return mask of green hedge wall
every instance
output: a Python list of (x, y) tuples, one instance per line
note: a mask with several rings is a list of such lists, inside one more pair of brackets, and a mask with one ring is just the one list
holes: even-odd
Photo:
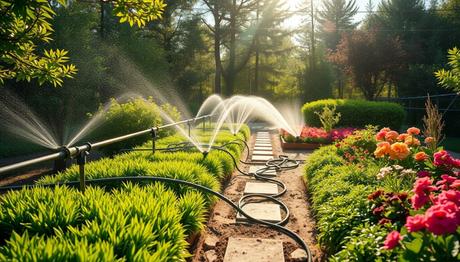
[(395, 103), (359, 100), (337, 99), (325, 99), (307, 103), (301, 108), (304, 115), (307, 125), (317, 127), (322, 126), (319, 119), (315, 112), (321, 112), (324, 107), (327, 106), (331, 107), (335, 105), (337, 109), (337, 112), (341, 112), (341, 119), (337, 126), (350, 127), (364, 127), (369, 124), (381, 127), (389, 127), (398, 131), (404, 120), (405, 114), (403, 107)]

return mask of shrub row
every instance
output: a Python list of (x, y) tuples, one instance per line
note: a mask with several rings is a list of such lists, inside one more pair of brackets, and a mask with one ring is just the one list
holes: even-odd
[(399, 129), (404, 121), (405, 113), (403, 107), (395, 103), (359, 100), (337, 99), (327, 99), (306, 103), (302, 108), (306, 123), (310, 126), (321, 127), (321, 123), (318, 116), (315, 112), (322, 112), (323, 108), (327, 106), (330, 107), (336, 106), (336, 112), (340, 113), (341, 117), (338, 126), (349, 127), (364, 127), (367, 125), (373, 125), (383, 127), (389, 127), (395, 129)]
[(308, 189), (311, 195), (312, 206), (317, 218), (318, 238), (319, 244), (326, 249), (328, 253), (333, 254), (340, 250), (345, 243), (353, 228), (365, 224), (370, 211), (366, 199), (368, 194), (374, 190), (375, 186), (375, 173), (378, 172), (378, 166), (371, 164), (365, 167), (357, 165), (345, 165), (345, 161), (337, 154), (337, 150), (335, 146), (325, 146), (316, 151), (309, 157), (305, 172)]
[[(17, 192), (11, 192), (1, 197), (0, 228), (2, 239), (6, 244), (0, 247), (0, 260), (68, 260), (113, 261), (117, 260), (140, 261), (183, 261), (188, 257), (186, 237), (202, 229), (207, 209), (215, 199), (189, 188), (172, 184), (123, 185), (112, 183), (105, 184), (103, 188), (89, 187), (84, 194), (66, 187), (25, 189)], [(158, 152), (139, 152), (127, 153), (91, 162), (84, 167), (88, 179), (127, 176), (156, 176), (180, 179), (200, 184), (219, 192), (221, 182), (234, 170), (232, 159), (224, 153), (212, 150), (205, 158), (200, 152)], [(76, 181), (79, 175), (78, 166), (72, 166), (64, 172), (40, 179), (39, 184)], [(166, 147), (168, 143), (174, 143), (186, 141), (182, 136), (174, 135), (157, 140), (158, 147)], [(226, 131), (222, 131), (217, 135), (216, 144), (224, 144), (236, 138)], [(237, 145), (233, 145), (228, 148), (232, 155), (239, 157), (243, 148)], [(237, 137), (245, 138), (244, 130)]]
[(6, 239), (6, 244), (0, 248), (0, 261), (114, 261), (118, 260), (139, 261), (167, 261), (184, 260), (188, 257), (186, 235), (201, 229), (205, 211), (202, 197), (199, 193), (189, 192), (180, 198), (160, 184), (152, 184), (142, 187), (130, 184), (126, 184), (109, 192), (97, 187), (88, 187), (85, 193), (66, 187), (26, 189), (5, 194), (0, 199), (0, 230), (3, 243)]

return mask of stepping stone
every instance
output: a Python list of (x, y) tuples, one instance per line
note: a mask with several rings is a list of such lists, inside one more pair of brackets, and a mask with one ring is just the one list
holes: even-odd
[[(261, 173), (261, 174), (265, 176), (276, 176), (277, 174), (275, 169), (268, 169)], [(259, 165), (253, 165), (255, 166), (250, 166), (249, 171), (251, 173), (255, 173), (256, 171), (266, 167), (267, 166)]]
[(265, 135), (263, 134), (267, 135), (270, 133), (266, 131), (260, 131), (256, 133), (259, 135), (260, 134), (261, 135)]
[(254, 142), (258, 143), (271, 143), (271, 140), (269, 139), (262, 139), (264, 140), (260, 139), (256, 139), (257, 140)]
[(259, 194), (270, 195), (274, 195), (279, 193), (277, 185), (273, 183), (263, 183), (251, 182), (247, 182), (245, 186), (244, 193), (245, 194)]
[(239, 238), (229, 237), (225, 254), (223, 261), (226, 262), (241, 262), (245, 261), (258, 262), (285, 262), (284, 257), (283, 246), (282, 241), (278, 240), (269, 239), (251, 238)]
[(262, 151), (272, 151), (273, 149), (272, 147), (264, 146), (265, 147), (260, 146), (256, 146), (252, 149), (255, 151), (257, 150)]
[(253, 155), (252, 157), (252, 161), (266, 161), (274, 158), (272, 157), (274, 156), (264, 155)]
[[(248, 203), (243, 206), (242, 210), (252, 217), (257, 219), (262, 220), (273, 223), (277, 223), (281, 221), (281, 210), (279, 204), (263, 203)], [(250, 221), (245, 217), (239, 213), (238, 213), (236, 217), (236, 222), (245, 223)]]
[(252, 154), (255, 155), (264, 155), (273, 156), (273, 152), (272, 151), (268, 151), (254, 150)]
[(263, 143), (257, 143), (253, 146), (258, 147), (271, 147), (271, 144)]

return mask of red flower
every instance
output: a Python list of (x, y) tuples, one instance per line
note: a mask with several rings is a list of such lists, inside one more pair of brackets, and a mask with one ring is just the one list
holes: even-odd
[(458, 206), (460, 206), (460, 192), (455, 190), (449, 190), (441, 192), (437, 197), (436, 200), (437, 205), (438, 204), (444, 204), (448, 202), (452, 202), (456, 204)]
[(432, 185), (432, 180), (428, 177), (424, 177), (422, 178), (418, 178), (414, 184), (414, 187), (413, 192), (415, 192), (417, 194), (425, 194), (430, 192), (436, 190), (436, 187)]
[(376, 134), (375, 139), (378, 141), (383, 141), (385, 138), (387, 131), (380, 131)]
[(387, 236), (384, 242), (384, 248), (387, 249), (392, 249), (396, 247), (402, 239), (402, 237), (398, 231), (391, 231)]
[(441, 235), (449, 233), (453, 233), (456, 231), (458, 223), (458, 219), (456, 218), (456, 214), (457, 208), (454, 203), (450, 202), (445, 204), (435, 205), (431, 207), (427, 210), (425, 215), (426, 217), (426, 226), (429, 231), (436, 235)]
[(412, 216), (407, 217), (406, 223), (405, 225), (409, 232), (415, 232), (421, 230), (425, 228), (425, 224), (426, 220), (424, 215), (418, 214), (417, 215), (410, 217)]
[(440, 187), (443, 190), (448, 190), (450, 185), (454, 183), (457, 179), (454, 177), (450, 176), (446, 174), (442, 174), (444, 175), (441, 175), (442, 180), (437, 182), (436, 185)]
[(430, 176), (430, 172), (425, 170), (422, 170), (418, 172), (417, 175), (419, 178), (428, 177)]
[(449, 168), (455, 167), (456, 168), (460, 168), (460, 160), (452, 158), (445, 150), (441, 150), (435, 153), (434, 154), (434, 165), (440, 167), (438, 166), (443, 166)]
[(422, 193), (423, 194), (417, 194), (417, 193), (411, 197), (411, 199), (412, 207), (416, 210), (417, 210), (424, 206), (430, 199), (426, 194)]
[(374, 200), (379, 197), (383, 194), (383, 190), (376, 190), (376, 191), (372, 193), (368, 196), (368, 200)]

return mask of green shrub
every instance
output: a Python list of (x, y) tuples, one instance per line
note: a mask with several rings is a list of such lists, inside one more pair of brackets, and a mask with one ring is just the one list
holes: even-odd
[[(5, 245), (0, 248), (0, 261), (15, 260), (19, 261), (30, 260), (35, 257), (35, 261), (49, 260), (53, 261), (82, 260), (87, 256), (89, 260), (118, 260), (161, 261), (184, 260), (188, 256), (185, 232), (193, 233), (202, 228), (203, 208), (199, 207), (204, 200), (198, 193), (186, 193), (177, 202), (177, 196), (160, 184), (153, 184), (143, 187), (126, 184), (110, 193), (100, 188), (90, 187), (83, 193), (66, 187), (25, 189), (8, 193), (1, 196), (0, 229), (4, 238), (11, 236)], [(68, 199), (75, 216), (60, 210), (68, 204)], [(34, 225), (40, 225), (44, 228), (53, 230), (44, 230)], [(40, 208), (41, 205), (46, 205), (47, 209)]]
[(389, 255), (391, 255), (380, 247), (389, 231), (379, 225), (372, 225), (365, 223), (367, 224), (359, 225), (350, 232), (350, 236), (347, 236), (344, 240), (345, 245), (344, 245), (342, 250), (333, 256), (330, 260), (335, 262), (344, 261), (394, 261)]
[(393, 129), (398, 130), (402, 124), (405, 117), (405, 112), (402, 106), (395, 103), (358, 100), (330, 99), (325, 100), (320, 100), (308, 103), (305, 104), (302, 108), (306, 123), (310, 126), (321, 127), (321, 123), (319, 117), (315, 112), (321, 112), (326, 107), (336, 107), (337, 112), (341, 114), (341, 117), (338, 126), (349, 127), (364, 127), (367, 125), (373, 125), (381, 127), (389, 127)]
[[(185, 161), (172, 161), (152, 162), (145, 159), (137, 158), (132, 158), (121, 161), (106, 158), (86, 164), (85, 169), (86, 179), (92, 179), (114, 177), (137, 176), (155, 176), (179, 179), (199, 184), (216, 191), (220, 191), (220, 185), (217, 178), (209, 173), (204, 166), (196, 163)], [(45, 177), (37, 183), (51, 183), (75, 181), (79, 179), (79, 167), (75, 165), (69, 168), (65, 171), (54, 176)], [(191, 189), (181, 185), (168, 184), (168, 187), (173, 189), (181, 195)], [(116, 187), (120, 184), (115, 182), (109, 185)]]
[[(112, 138), (143, 130), (160, 125), (163, 123), (160, 111), (161, 110), (165, 111), (174, 120), (179, 120), (180, 116), (176, 108), (166, 104), (160, 107), (154, 103), (152, 99), (146, 100), (139, 98), (137, 99), (132, 99), (125, 103), (120, 103), (113, 99), (107, 111), (103, 114), (102, 125), (94, 131), (94, 139), (99, 140)], [(151, 137), (149, 133), (145, 135), (133, 138), (104, 147), (101, 150), (108, 153), (114, 153), (121, 149), (128, 148), (144, 143)], [(175, 130), (170, 128), (171, 129), (161, 129), (158, 135), (161, 136), (166, 136), (172, 134)]]

